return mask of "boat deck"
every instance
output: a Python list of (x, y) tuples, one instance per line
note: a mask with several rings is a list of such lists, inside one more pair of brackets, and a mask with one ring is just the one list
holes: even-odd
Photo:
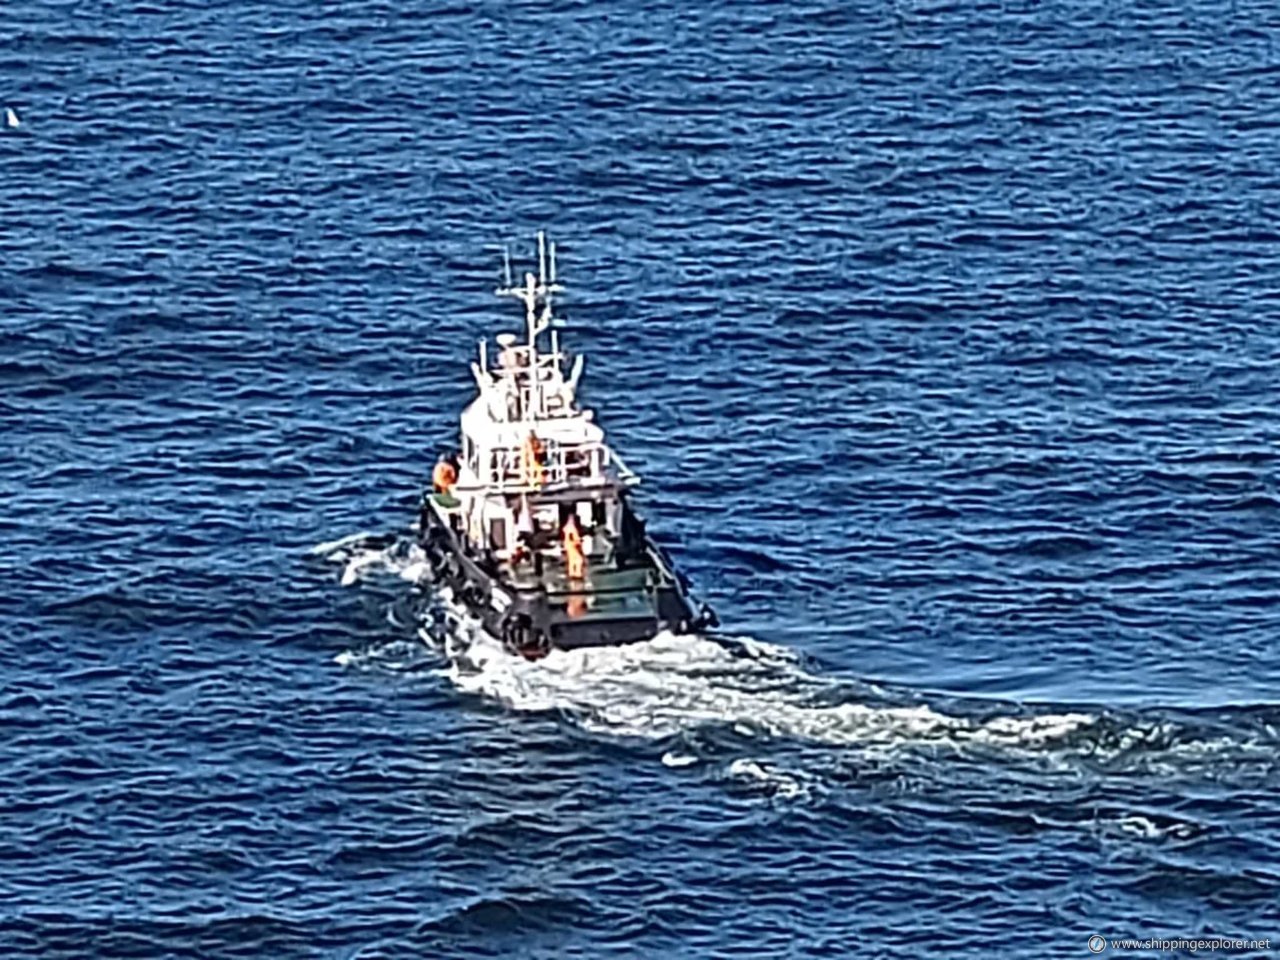
[[(654, 571), (646, 566), (618, 568), (612, 558), (612, 546), (605, 536), (598, 534), (591, 538), (595, 546), (586, 558), (584, 579), (572, 580), (566, 574), (562, 549), (556, 541), (538, 551), (542, 564), (542, 574), (538, 576), (532, 557), (513, 564), (505, 559), (496, 562), (497, 574), (505, 582), (522, 591), (546, 590), (552, 607), (563, 607), (568, 616), (575, 619), (637, 617), (653, 615), (655, 602), (649, 588), (654, 578)], [(459, 514), (459, 501), (447, 495), (433, 494), (431, 499), (446, 524), (451, 514)]]
[(570, 616), (605, 615), (638, 615), (653, 611), (653, 602), (647, 588), (651, 580), (651, 571), (645, 568), (620, 569), (606, 565), (602, 557), (588, 557), (584, 579), (572, 580), (567, 577), (559, 556), (545, 555), (542, 577), (535, 575), (533, 563), (526, 561), (513, 565), (504, 562), (500, 566), (501, 573), (508, 582), (522, 590), (545, 588), (554, 603), (563, 602)]

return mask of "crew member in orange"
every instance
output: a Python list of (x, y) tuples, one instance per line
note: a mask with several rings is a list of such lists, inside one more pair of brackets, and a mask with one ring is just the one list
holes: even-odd
[(544, 448), (541, 442), (531, 430), (521, 447), (521, 472), (526, 485), (540, 487), (545, 483), (545, 469), (543, 465)]
[(458, 479), (457, 469), (446, 454), (442, 454), (434, 468), (432, 478), (434, 492), (449, 496)]
[(564, 525), (562, 532), (562, 537), (567, 576), (571, 579), (582, 579), (584, 575), (585, 563), (582, 536), (576, 514), (571, 514)]

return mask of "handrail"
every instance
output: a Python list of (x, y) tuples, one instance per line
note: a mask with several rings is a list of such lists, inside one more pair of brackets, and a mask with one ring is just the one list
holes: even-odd
[(646, 543), (647, 551), (655, 562), (659, 571), (669, 582), (678, 583), (679, 581), (669, 557), (664, 549), (651, 538), (646, 537)]
[[(542, 463), (544, 479), (541, 486), (524, 482), (525, 470), (523, 446), (503, 446), (489, 449), (489, 461), (475, 464), (479, 486), (462, 486), (458, 489), (474, 492), (495, 488), (502, 492), (533, 491), (549, 485), (566, 484), (573, 480), (598, 481), (610, 479), (608, 467), (613, 466), (620, 480), (628, 486), (638, 483), (639, 479), (604, 442), (565, 443), (545, 437)], [(570, 454), (576, 454), (580, 459), (571, 472)]]
[(550, 598), (558, 598), (578, 596), (619, 596), (629, 594), (648, 596), (653, 589), (650, 585), (646, 584), (641, 586), (626, 588), (618, 587), (584, 590), (547, 590), (542, 587), (507, 587), (518, 595), (525, 596), (535, 595)]
[(609, 452), (610, 459), (618, 473), (620, 478), (626, 485), (631, 486), (638, 485), (641, 481), (641, 477), (630, 468), (617, 453), (606, 447)]

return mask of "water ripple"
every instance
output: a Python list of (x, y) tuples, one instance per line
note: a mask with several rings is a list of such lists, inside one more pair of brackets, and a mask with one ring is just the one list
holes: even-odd
[[(2, 533), (0, 756), (8, 812), (0, 827), (0, 941), (13, 956), (718, 956), (1079, 954), (1088, 935), (1266, 934), (1276, 892), (1276, 456), (1276, 122), (1273, 10), (1258, 0), (1000, 5), (808, 0), (781, 5), (569, 4), (98, 4), (16, 0), (6, 6), (1, 99), (23, 122), (0, 130)], [(561, 244), (570, 346), (588, 353), (587, 398), (647, 483), (642, 506), (734, 635), (523, 665), (458, 632), (449, 648), (421, 644), (394, 534), (333, 545), (357, 590), (306, 551), (351, 530), (399, 530), (467, 391), (468, 341), (491, 328), (498, 242), (549, 226)]]

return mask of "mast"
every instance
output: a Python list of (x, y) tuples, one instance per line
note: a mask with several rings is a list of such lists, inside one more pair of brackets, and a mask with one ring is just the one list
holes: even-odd
[[(552, 355), (555, 359), (555, 363), (559, 364), (561, 359), (560, 355), (558, 331), (555, 325), (555, 321), (550, 308), (551, 300), (548, 294), (547, 303), (548, 323), (550, 324), (551, 348)], [(549, 280), (553, 287), (556, 281), (556, 244), (552, 241), (549, 246), (550, 264)]]
[[(504, 258), (504, 270), (506, 285), (495, 289), (496, 295), (512, 297), (522, 302), (525, 308), (527, 355), (526, 368), (529, 387), (529, 401), (524, 406), (525, 417), (545, 415), (543, 387), (543, 379), (540, 374), (543, 364), (539, 351), (539, 336), (553, 325), (552, 303), (554, 294), (564, 290), (555, 281), (555, 244), (550, 244), (550, 271), (548, 271), (548, 246), (544, 230), (537, 232), (538, 255), (538, 275), (526, 271), (523, 284), (519, 287), (512, 285), (509, 252)], [(559, 367), (558, 337), (552, 329), (550, 361)]]

